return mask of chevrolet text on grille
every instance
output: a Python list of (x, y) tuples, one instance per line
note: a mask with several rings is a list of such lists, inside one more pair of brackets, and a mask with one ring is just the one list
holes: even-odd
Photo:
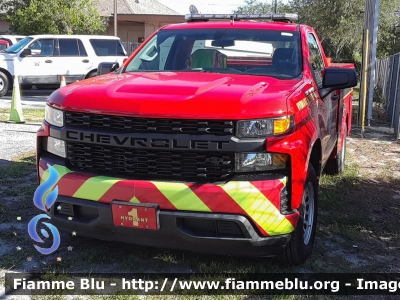
[(132, 137), (121, 135), (114, 135), (95, 133), (89, 133), (70, 130), (67, 130), (66, 135), (67, 140), (95, 143), (119, 146), (127, 146), (137, 148), (162, 148), (185, 149), (214, 150), (224, 150), (224, 145), (228, 145), (230, 141), (218, 141), (200, 140), (180, 139), (158, 138)]

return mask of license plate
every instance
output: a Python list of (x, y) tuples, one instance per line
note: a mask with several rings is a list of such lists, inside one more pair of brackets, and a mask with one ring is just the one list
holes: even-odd
[(159, 222), (158, 221), (158, 204), (142, 204), (122, 202), (118, 201), (114, 201), (111, 205), (112, 210), (113, 222), (115, 226), (135, 228), (150, 230), (157, 230)]

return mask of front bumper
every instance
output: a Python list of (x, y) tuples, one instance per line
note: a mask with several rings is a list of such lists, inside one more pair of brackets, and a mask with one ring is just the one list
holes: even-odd
[[(56, 169), (59, 176), (57, 183), (59, 195), (56, 202), (50, 209), (49, 213), (55, 226), (61, 230), (76, 231), (78, 235), (113, 241), (119, 241), (144, 245), (175, 248), (208, 253), (255, 256), (272, 256), (282, 251), (297, 223), (299, 213), (295, 211), (285, 215), (280, 212), (280, 201), (286, 185), (286, 176), (274, 175), (259, 181), (233, 181), (221, 184), (203, 184), (120, 179), (75, 172), (60, 164), (57, 159), (44, 155), (39, 160), (39, 175), (43, 183), (49, 176), (47, 166), (51, 165)], [(114, 227), (111, 205), (114, 201), (123, 201), (128, 203), (157, 204), (159, 208), (159, 229), (154, 231), (135, 228)]]
[[(49, 212), (52, 222), (59, 230), (71, 232), (75, 231), (76, 235), (110, 241), (115, 241), (150, 246), (186, 250), (197, 252), (216, 254), (224, 254), (244, 256), (274, 256), (282, 252), (283, 247), (289, 240), (290, 234), (266, 237), (261, 237), (248, 219), (242, 216), (226, 214), (163, 211), (159, 211), (159, 220), (160, 228), (156, 230), (150, 230), (120, 227), (113, 226), (111, 209), (109, 204), (101, 203), (79, 199), (60, 196)], [(70, 221), (67, 216), (57, 210), (57, 206), (72, 208), (76, 215)]]

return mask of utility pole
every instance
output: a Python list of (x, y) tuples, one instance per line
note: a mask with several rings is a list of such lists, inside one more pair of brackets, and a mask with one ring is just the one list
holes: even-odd
[(114, 35), (117, 36), (117, 0), (114, 0)]
[(365, 126), (365, 118), (367, 117), (369, 127), (372, 118), (372, 114), (374, 90), (375, 74), (376, 54), (377, 42), (379, 13), (380, 7), (380, 0), (365, 0), (364, 23), (363, 49), (361, 81), (360, 87), (359, 106), (358, 124), (361, 125), (361, 133), (364, 134)]
[(274, 13), (277, 13), (277, 0), (274, 0)]

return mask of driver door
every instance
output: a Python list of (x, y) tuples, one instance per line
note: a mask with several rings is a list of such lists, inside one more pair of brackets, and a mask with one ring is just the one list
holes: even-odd
[(19, 57), (20, 62), (19, 64), (20, 70), (16, 70), (16, 74), (21, 74), (22, 80), (24, 84), (51, 84), (58, 83), (56, 74), (57, 74), (54, 63), (54, 58), (58, 55), (57, 50), (55, 46), (55, 40), (47, 38), (45, 39), (36, 39), (26, 47), (31, 50), (32, 54), (29, 56), (23, 57)]
[[(324, 99), (318, 98), (318, 120), (320, 132), (320, 136), (322, 141), (322, 149), (324, 149), (323, 156), (323, 162), (328, 158), (336, 144), (337, 132), (337, 118), (339, 97), (336, 95), (336, 91), (333, 91), (323, 98)], [(315, 83), (316, 83), (315, 90), (321, 89), (323, 81), (322, 73), (325, 68), (323, 57), (319, 46), (313, 33), (308, 33), (307, 40), (310, 53), (309, 52), (310, 61)]]

